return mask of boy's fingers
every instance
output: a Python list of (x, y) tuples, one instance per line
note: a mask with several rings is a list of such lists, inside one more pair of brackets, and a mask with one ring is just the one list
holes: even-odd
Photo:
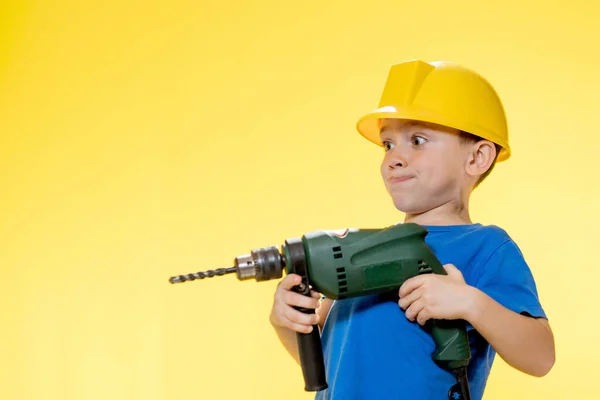
[(321, 294), (317, 292), (313, 291), (311, 291), (311, 297), (312, 297), (318, 300), (321, 298)]
[(294, 286), (296, 286), (301, 283), (301, 278), (299, 275), (295, 274), (289, 274), (278, 284), (279, 288), (287, 290), (291, 290)]
[(424, 325), (430, 318), (429, 316), (429, 312), (425, 309), (423, 308), (417, 315), (417, 321), (420, 325)]
[(420, 315), (421, 311), (425, 308), (424, 307), (420, 301), (415, 301), (417, 302), (412, 303), (410, 307), (406, 310), (405, 314), (407, 318), (411, 321), (414, 321), (417, 316)]
[(318, 323), (318, 319), (319, 319), (317, 314), (306, 314), (296, 310), (288, 307), (284, 312), (283, 316), (291, 322), (297, 324), (308, 325), (312, 325)]
[(398, 302), (400, 307), (405, 310), (414, 302), (421, 297), (421, 289), (417, 288), (404, 297), (401, 297), (399, 301)]
[(399, 295), (401, 298), (406, 296), (419, 287), (423, 284), (424, 280), (426, 277), (422, 275), (420, 276), (416, 276), (405, 281), (402, 285), (399, 290)]
[(310, 333), (312, 330), (312, 325), (309, 325), (295, 322), (287, 318), (283, 317), (282, 317), (278, 319), (277, 324), (278, 325), (285, 328), (298, 332), (305, 333)]
[(291, 329), (297, 332), (304, 333), (311, 333), (313, 329), (313, 326), (311, 325), (304, 325), (292, 323), (291, 324), (290, 330)]
[(315, 309), (319, 307), (319, 303), (317, 298), (305, 296), (291, 291), (289, 291), (283, 294), (283, 301), (290, 306), (294, 306)]

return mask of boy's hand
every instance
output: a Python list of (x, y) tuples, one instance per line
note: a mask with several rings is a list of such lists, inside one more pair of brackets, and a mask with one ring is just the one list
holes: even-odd
[(448, 264), (443, 267), (449, 275), (429, 274), (416, 276), (406, 281), (399, 289), (399, 305), (405, 312), (406, 317), (411, 321), (416, 321), (423, 326), (428, 319), (446, 319), (451, 320), (464, 319), (472, 303), (473, 294), (472, 287), (466, 284), (462, 274), (454, 265)]
[(317, 309), (319, 305), (320, 294), (311, 290), (311, 297), (302, 295), (291, 290), (295, 286), (301, 283), (301, 277), (296, 274), (289, 274), (279, 283), (274, 296), (274, 301), (270, 316), (270, 321), (273, 326), (285, 328), (302, 333), (309, 333), (313, 330), (313, 325), (318, 323), (319, 319), (318, 314), (306, 314), (294, 309), (293, 306)]

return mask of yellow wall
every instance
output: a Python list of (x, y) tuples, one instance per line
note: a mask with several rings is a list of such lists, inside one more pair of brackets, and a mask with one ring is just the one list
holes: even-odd
[(390, 64), (412, 58), (448, 59), (470, 66), (490, 79), (503, 97), (510, 120), (514, 158), (499, 167), (473, 197), (472, 215), (481, 222), (501, 224), (518, 241), (530, 263), (556, 335), (558, 363), (543, 380), (525, 376), (498, 360), (488, 386), (486, 399), (543, 399), (590, 398), (596, 393), (600, 351), (595, 293), (600, 274), (596, 253), (598, 236), (598, 145), (600, 93), (597, 10), (593, 2), (459, 1), (398, 2), (244, 1), (14, 1), (4, 5), (0, 18), (0, 265), (1, 269), (0, 398), (9, 400), (306, 399), (299, 368), (287, 357), (269, 325), (268, 316), (275, 283), (240, 283), (233, 276), (182, 285), (169, 285), (170, 275), (228, 265), (236, 255), (312, 230), (347, 227), (380, 227), (402, 220), (387, 197), (377, 171), (382, 152), (354, 132), (356, 118), (377, 104)]

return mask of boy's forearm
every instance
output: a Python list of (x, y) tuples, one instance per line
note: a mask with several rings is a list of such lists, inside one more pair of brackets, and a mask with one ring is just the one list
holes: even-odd
[(515, 368), (530, 375), (540, 377), (546, 375), (554, 364), (555, 358), (554, 337), (545, 320), (528, 317), (514, 312), (506, 308), (478, 289), (472, 288), (473, 304), (466, 317), (467, 321), (486, 339), (502, 359)]
[(295, 331), (286, 328), (278, 327), (274, 327), (277, 334), (284, 347), (296, 362), (300, 364), (297, 342), (297, 336)]

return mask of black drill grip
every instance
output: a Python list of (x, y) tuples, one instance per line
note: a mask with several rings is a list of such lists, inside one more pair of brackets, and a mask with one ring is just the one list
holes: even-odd
[[(328, 388), (325, 377), (325, 368), (323, 356), (322, 344), (318, 325), (313, 325), (313, 329), (309, 334), (297, 332), (297, 340), (299, 356), (304, 378), (306, 391), (319, 391)], [(307, 314), (314, 314), (314, 309), (308, 309), (297, 307), (293, 307), (296, 309)]]
[[(318, 391), (326, 389), (328, 387), (326, 379), (325, 368), (321, 339), (318, 325), (313, 325), (313, 330), (308, 334), (297, 332), (297, 340), (299, 356), (305, 383), (305, 391)], [(289, 251), (291, 272), (298, 275), (302, 278), (302, 282), (298, 285), (292, 288), (293, 291), (311, 298), (311, 289), (308, 274), (304, 248), (300, 239), (289, 239), (286, 243)], [(298, 307), (293, 308), (307, 314), (314, 314), (316, 309)]]

